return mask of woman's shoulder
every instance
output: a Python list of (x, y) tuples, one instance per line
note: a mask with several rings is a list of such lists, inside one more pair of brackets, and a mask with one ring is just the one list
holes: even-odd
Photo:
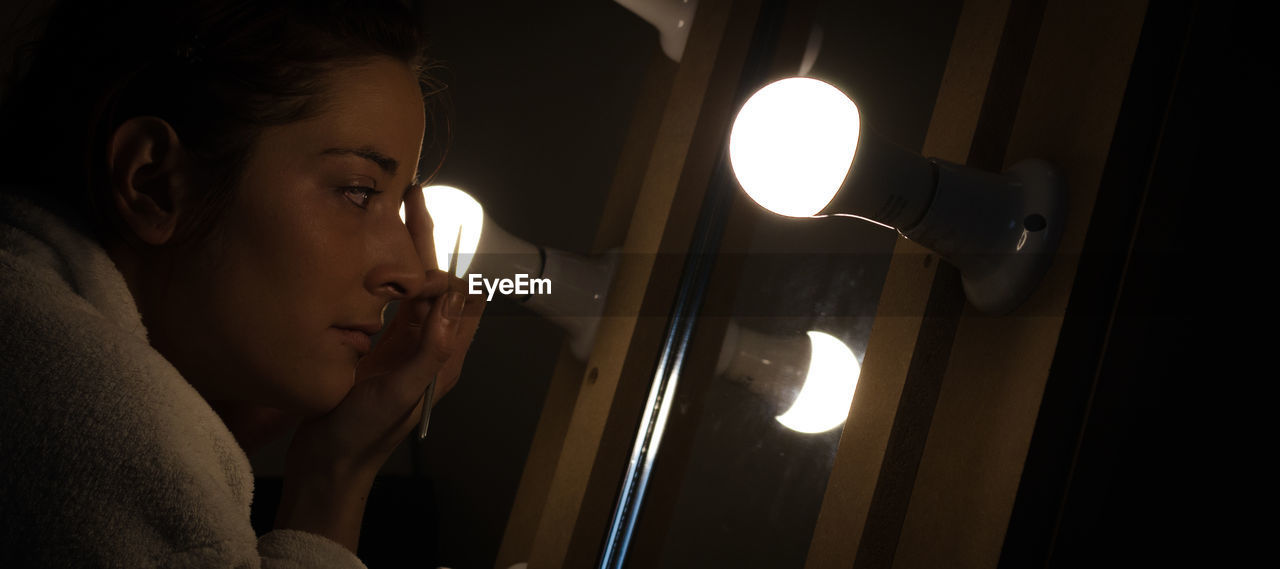
[(0, 191), (0, 279), (0, 365), (6, 391), (20, 393), (22, 402), (36, 402), (46, 393), (69, 407), (79, 402), (97, 405), (111, 400), (79, 395), (129, 392), (133, 379), (150, 382), (178, 374), (150, 347), (129, 291), (106, 253), (97, 244), (61, 223), (56, 217), (30, 203)]
[(0, 398), (0, 456), (5, 456), (6, 467), (0, 475), (0, 497), (6, 509), (0, 532), (3, 543), (25, 542), (31, 551), (62, 551), (66, 561), (89, 558), (105, 548), (145, 566), (154, 555), (207, 547), (230, 540), (252, 550), (255, 538), (247, 523), (252, 481), (247, 459), (216, 414), (168, 362), (149, 345), (119, 273), (102, 275), (110, 261), (101, 250), (75, 251), (77, 237), (40, 228), (39, 213), (15, 220), (13, 211), (0, 211), (0, 385), (5, 393)]
[(6, 187), (0, 187), (0, 292), (11, 305), (29, 303), (32, 308), (39, 308), (39, 304), (58, 302), (93, 312), (138, 335), (146, 336), (133, 298), (122, 276), (112, 260), (97, 242), (22, 192)]
[(0, 407), (13, 408), (0, 415), (6, 424), (5, 445), (19, 439), (24, 430), (38, 431), (40, 440), (53, 441), (66, 430), (77, 432), (68, 439), (84, 439), (82, 430), (93, 429), (99, 445), (115, 442), (101, 437), (123, 430), (120, 443), (157, 444), (176, 433), (234, 440), (210, 407), (169, 362), (151, 346), (123, 277), (100, 247), (30, 206), (21, 204), (17, 209), (0, 208), (0, 384), (6, 389)]

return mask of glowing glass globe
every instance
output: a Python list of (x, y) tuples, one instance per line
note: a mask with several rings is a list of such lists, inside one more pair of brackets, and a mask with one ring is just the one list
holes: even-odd
[(857, 146), (860, 122), (857, 107), (845, 94), (830, 84), (814, 79), (799, 77), (780, 80), (764, 87), (749, 98), (739, 113), (732, 128), (729, 147), (731, 165), (739, 182), (750, 197), (763, 207), (781, 215), (796, 217), (809, 217), (821, 211), (839, 191), (850, 169)]
[[(465, 275), (476, 253), (483, 228), (484, 214), (482, 206), (471, 196), (465, 192), (450, 186), (435, 185), (422, 188), (423, 196), (434, 226), (433, 237), (437, 262), (439, 270), (447, 270), (455, 242), (459, 237), (459, 230), (461, 226), (461, 242), (459, 248), (459, 260), (455, 277)], [(400, 218), (404, 220), (404, 205), (400, 209)]]
[(799, 393), (789, 409), (783, 414), (776, 417), (778, 422), (795, 431), (803, 433), (819, 433), (828, 431), (844, 423), (848, 415), (860, 374), (860, 364), (848, 346), (830, 334), (817, 331), (808, 331), (812, 348), (811, 359), (807, 375)]

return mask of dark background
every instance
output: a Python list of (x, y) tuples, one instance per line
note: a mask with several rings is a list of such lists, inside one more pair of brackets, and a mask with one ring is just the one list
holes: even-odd
[[(1065, 393), (1037, 429), (1002, 566), (1080, 567), (1221, 562), (1265, 537), (1241, 522), (1241, 513), (1264, 509), (1252, 485), (1268, 473), (1258, 461), (1273, 444), (1256, 440), (1271, 412), (1258, 387), (1274, 380), (1265, 361), (1270, 317), (1262, 317), (1271, 294), (1264, 234), (1273, 224), (1264, 202), (1275, 186), (1270, 136), (1273, 65), (1262, 46), (1275, 32), (1244, 2), (1152, 2), (1126, 100), (1105, 195), (1118, 195), (1109, 236), (1132, 246), (1085, 274), (1076, 286), (1104, 286), (1074, 333), (1100, 337), (1086, 362), (1055, 362), (1055, 373), (1079, 389)], [(578, 0), (554, 2), (434, 2), (423, 11), (454, 102), (453, 146), (438, 181), (462, 187), (479, 198), (495, 222), (533, 242), (589, 254), (643, 70), (658, 53), (656, 32), (612, 2)], [(489, 307), (460, 384), (437, 408), (425, 449), (402, 448), (371, 496), (361, 554), (374, 567), (445, 565), (460, 568), (492, 566), (561, 340), (559, 329), (498, 298)], [(867, 115), (932, 104), (928, 90), (936, 49), (902, 41), (905, 31), (884, 21), (926, 26), (955, 7), (932, 12), (919, 3), (830, 2), (857, 17), (845, 28), (825, 30), (832, 50), (846, 50), (861, 68), (902, 89), (855, 84), (850, 89)], [(278, 448), (254, 459), (259, 475), (254, 522), (265, 528), (278, 491)], [(39, 13), (43, 2), (0, 3), (0, 22), (6, 24), (0, 63), (30, 30), (21, 23)], [(902, 144), (919, 146), (929, 113), (901, 115)], [(863, 57), (866, 49), (886, 50), (891, 57)], [(917, 92), (919, 99), (901, 99), (888, 93)]]

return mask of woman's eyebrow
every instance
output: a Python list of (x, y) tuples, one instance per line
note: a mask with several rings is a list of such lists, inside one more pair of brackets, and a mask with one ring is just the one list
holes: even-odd
[(359, 148), (327, 148), (320, 153), (326, 155), (332, 154), (339, 155), (354, 155), (369, 160), (373, 162), (389, 175), (394, 175), (398, 167), (398, 161), (375, 150), (369, 147), (363, 147)]

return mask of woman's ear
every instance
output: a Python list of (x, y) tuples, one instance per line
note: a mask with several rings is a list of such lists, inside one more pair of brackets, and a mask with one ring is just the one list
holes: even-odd
[(184, 172), (183, 149), (176, 133), (167, 121), (153, 116), (129, 118), (115, 130), (108, 145), (108, 174), (113, 202), (123, 221), (142, 242), (153, 245), (161, 245), (169, 241), (175, 233), (189, 190)]

